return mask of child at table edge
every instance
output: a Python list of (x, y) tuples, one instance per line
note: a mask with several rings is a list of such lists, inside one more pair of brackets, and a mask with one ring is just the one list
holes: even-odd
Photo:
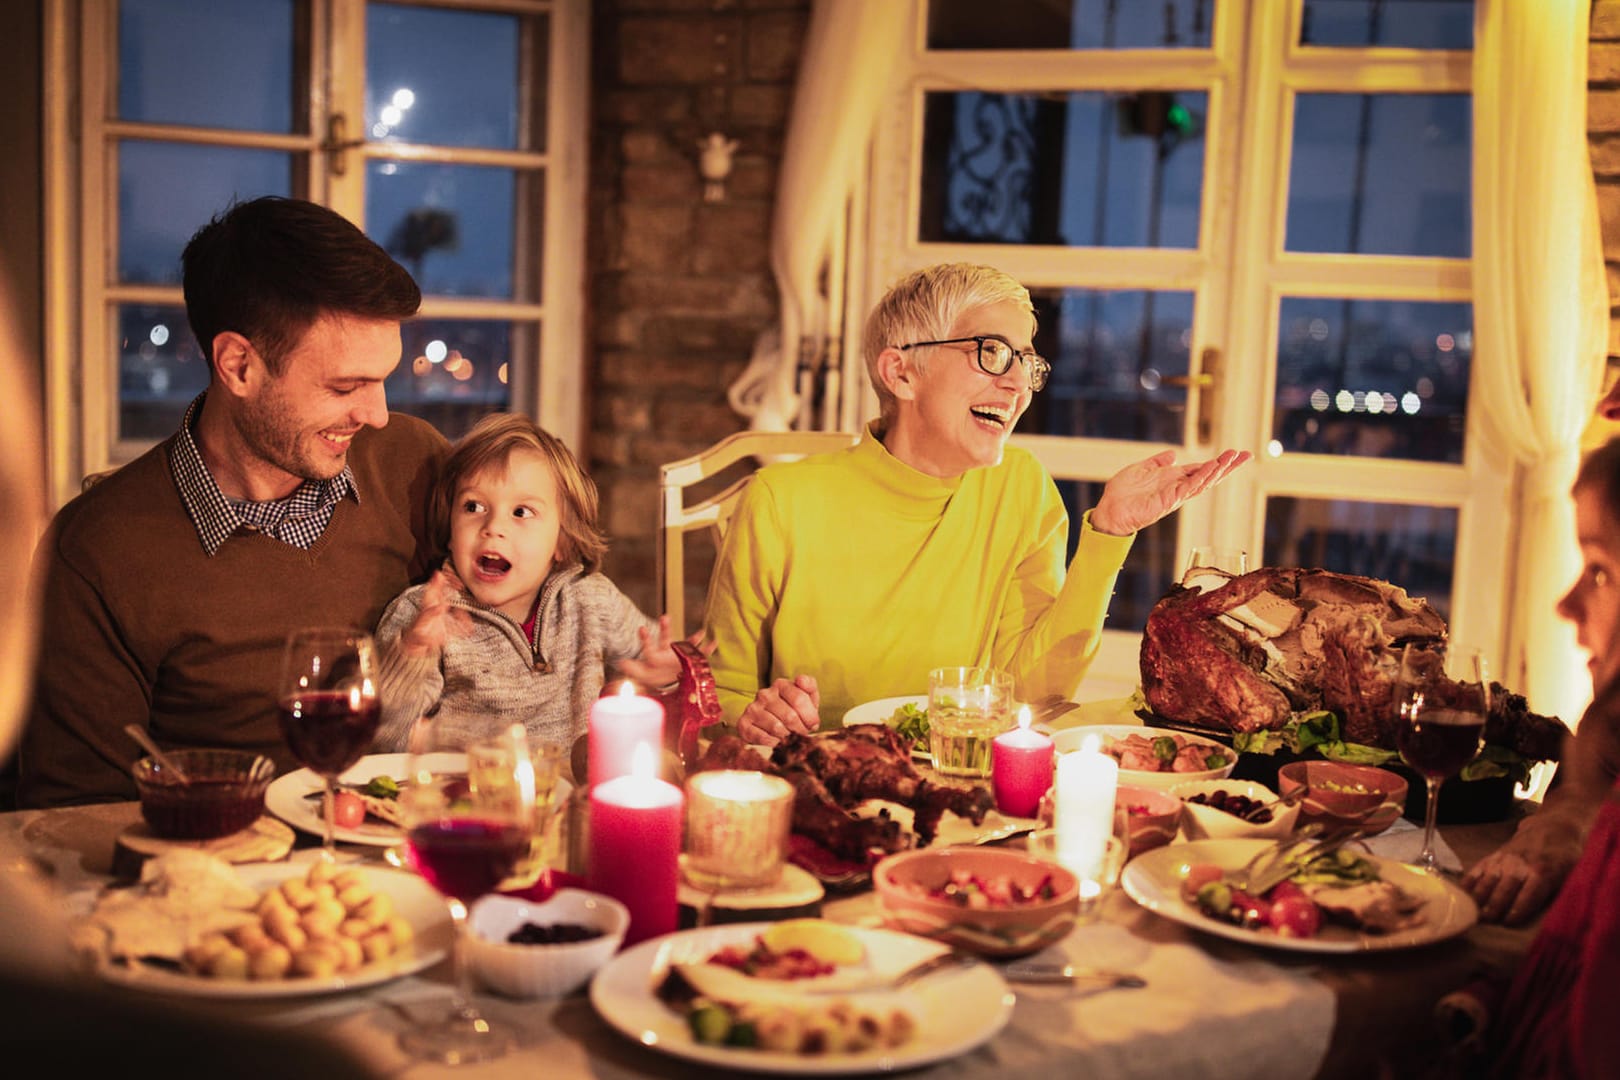
[(667, 617), (651, 620), (599, 570), (607, 543), (599, 528), (597, 488), (564, 444), (523, 415), (500, 413), (484, 417), (455, 445), (429, 495), (428, 532), (445, 563), (426, 583), (406, 589), (387, 606), (376, 630), (382, 720), (373, 744), (377, 751), (425, 750), (430, 722), (439, 747), (487, 736), (517, 721), (538, 741), (571, 744), (584, 730), (590, 706), (602, 691), (605, 661), (645, 685), (662, 686), (677, 680), (680, 666), (669, 641)]

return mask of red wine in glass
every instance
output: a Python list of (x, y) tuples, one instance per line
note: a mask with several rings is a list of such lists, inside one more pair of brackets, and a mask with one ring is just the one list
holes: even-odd
[(508, 821), (447, 817), (413, 826), (406, 834), (412, 865), (425, 880), (441, 894), (468, 902), (495, 890), (498, 885), (512, 876), (520, 860), (528, 855), (531, 839), (529, 827)]
[(1414, 720), (1400, 727), (1397, 737), (1397, 747), (1405, 763), (1424, 776), (1443, 780), (1459, 773), (1478, 753), (1484, 728), (1484, 718), (1480, 713), (1436, 708), (1421, 711)]
[(377, 699), (336, 691), (319, 691), (281, 701), (279, 708), (279, 720), (283, 736), (297, 760), (317, 774), (336, 776), (355, 764), (370, 746), (380, 722), (380, 705)]

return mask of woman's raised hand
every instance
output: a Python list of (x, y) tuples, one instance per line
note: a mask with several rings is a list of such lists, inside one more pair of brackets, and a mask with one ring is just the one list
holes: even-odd
[(1124, 468), (1108, 480), (1095, 508), (1091, 511), (1090, 524), (1095, 531), (1112, 535), (1129, 535), (1156, 522), (1192, 498), (1218, 483), (1253, 456), (1250, 452), (1227, 449), (1212, 460), (1183, 465), (1175, 464), (1175, 450), (1166, 450)]

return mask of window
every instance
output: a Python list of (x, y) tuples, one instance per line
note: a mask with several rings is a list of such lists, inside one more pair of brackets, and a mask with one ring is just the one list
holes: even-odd
[(1457, 582), (1505, 581), (1507, 478), (1486, 465), (1468, 415), (1472, 339), (1470, 209), (1472, 3), (1467, 0), (1178, 0), (1149, 4), (1012, 0), (988, 8), (971, 0), (914, 0), (914, 34), (896, 103), (879, 124), (864, 233), (866, 295), (852, 302), (848, 338), (887, 283), (914, 267), (958, 259), (996, 264), (1030, 287), (1040, 324), (1035, 346), (1055, 368), (1013, 438), (1044, 460), (1077, 521), (1117, 469), (1168, 446), (1188, 461), (1230, 446), (1254, 449), (1258, 458), (1219, 489), (1139, 536), (1119, 582), (1092, 685), (1127, 692), (1136, 684), (1139, 632), (1148, 610), (1178, 576), (1193, 545), (1248, 549), (1251, 565), (1308, 565), (1387, 578), (1430, 600), (1451, 619), (1454, 638), (1489, 647), (1502, 624), (1506, 590), (1458, 589)]
[(355, 222), (413, 272), (425, 294), (421, 316), (405, 325), (403, 362), (386, 384), (391, 408), (425, 417), (452, 438), (491, 409), (523, 410), (575, 445), (581, 432), (580, 394), (587, 27), (587, 0), (217, 0), (201, 5), (185, 0), (56, 0), (48, 6), (48, 35), (73, 44), (47, 56), (53, 79), (76, 80), (78, 94), (48, 104), (49, 190), (79, 192), (49, 212), (49, 369), (79, 373), (49, 387), (53, 486), (60, 502), (77, 490), (79, 476), (129, 460), (173, 431), (186, 405), (209, 382), (208, 366), (184, 319), (178, 255), (193, 231), (234, 201), (272, 193), (322, 201)]

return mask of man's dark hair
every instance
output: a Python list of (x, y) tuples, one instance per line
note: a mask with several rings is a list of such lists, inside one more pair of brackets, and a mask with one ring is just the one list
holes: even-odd
[(330, 314), (399, 321), (416, 314), (422, 294), (409, 273), (352, 223), (328, 208), (304, 200), (268, 196), (233, 205), (195, 233), (182, 253), (183, 288), (188, 319), (205, 357), (212, 361), (212, 343), (220, 332), (235, 331), (252, 342), (273, 374), (279, 374), (288, 353), (317, 319)]

